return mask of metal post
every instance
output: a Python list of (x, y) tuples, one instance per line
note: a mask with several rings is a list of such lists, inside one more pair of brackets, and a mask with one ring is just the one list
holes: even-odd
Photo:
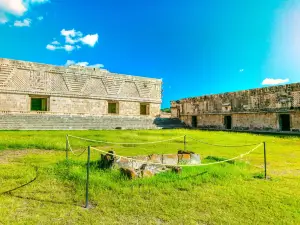
[(184, 135), (184, 151), (186, 151), (186, 135)]
[(68, 143), (69, 145), (68, 140), (68, 135), (66, 135), (66, 160), (68, 160)]
[(267, 169), (266, 154), (266, 144), (264, 141), (264, 169), (265, 179), (267, 179)]
[(89, 190), (89, 179), (90, 163), (90, 146), (88, 146), (88, 151), (87, 166), (87, 171), (86, 186), (86, 201), (85, 208), (88, 208), (89, 202), (88, 204)]

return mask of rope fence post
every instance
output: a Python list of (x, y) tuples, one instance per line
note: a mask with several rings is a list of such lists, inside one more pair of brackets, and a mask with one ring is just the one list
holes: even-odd
[(186, 135), (184, 135), (184, 151), (186, 151)]
[(69, 145), (68, 140), (68, 135), (66, 135), (66, 160), (68, 160), (68, 143)]
[(87, 165), (87, 170), (86, 185), (86, 195), (85, 204), (85, 208), (88, 208), (89, 204), (89, 180), (90, 164), (90, 146), (88, 146), (88, 150)]
[(264, 146), (264, 174), (266, 180), (267, 178), (267, 168), (266, 153), (266, 142), (263, 142)]

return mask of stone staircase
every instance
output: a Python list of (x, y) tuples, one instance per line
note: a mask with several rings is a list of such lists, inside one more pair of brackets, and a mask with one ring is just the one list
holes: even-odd
[(101, 116), (72, 115), (31, 114), (0, 114), (0, 130), (101, 130), (124, 129), (163, 129), (182, 128), (185, 126), (177, 119), (155, 118), (139, 116), (134, 117), (132, 116), (111, 116), (107, 115)]
[(157, 118), (154, 120), (154, 124), (158, 127), (164, 129), (170, 129), (180, 128), (184, 128), (188, 127), (177, 118)]

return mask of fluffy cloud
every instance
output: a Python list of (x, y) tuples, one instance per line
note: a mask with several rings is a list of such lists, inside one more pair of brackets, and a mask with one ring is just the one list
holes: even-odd
[(41, 4), (49, 2), (49, 0), (0, 0), (0, 22), (1, 20), (3, 24), (4, 18), (7, 23), (9, 16), (22, 16), (30, 9), (31, 5), (37, 4)]
[(279, 79), (267, 78), (263, 80), (262, 85), (277, 85), (286, 83), (290, 82), (289, 81), (288, 77), (287, 79)]
[(46, 50), (47, 49), (52, 51), (57, 49), (57, 47), (51, 44), (49, 44), (46, 46)]
[[(64, 49), (65, 51), (70, 52), (74, 50), (75, 48), (74, 46), (70, 45), (65, 45), (63, 46), (55, 44), (48, 44), (46, 47), (46, 49), (53, 51), (60, 49)], [(56, 41), (52, 42), (52, 43), (56, 43), (54, 42)]]
[(26, 2), (22, 0), (0, 0), (0, 8), (3, 12), (8, 14), (12, 14), (16, 16), (21, 16), (28, 10), (28, 6), (24, 3)]
[(24, 19), (23, 21), (18, 20), (14, 22), (14, 26), (17, 27), (30, 27), (31, 21), (31, 20), (27, 18), (28, 19)]
[(98, 41), (98, 34), (93, 34), (95, 35), (87, 35), (84, 37), (80, 39), (82, 43), (88, 45), (92, 47), (94, 47), (94, 46)]
[(64, 49), (69, 52), (74, 50), (76, 48), (74, 46), (70, 45), (66, 45), (65, 44)]
[[(69, 30), (63, 29), (60, 32), (61, 36), (63, 36), (65, 40), (65, 45), (60, 45), (60, 43), (56, 41), (51, 43), (46, 46), (47, 49), (52, 50), (63, 49), (69, 52), (74, 50), (75, 49), (79, 49), (83, 46), (81, 45), (88, 45), (93, 48), (98, 41), (98, 34), (89, 34), (84, 36), (83, 33), (74, 29)], [(101, 66), (101, 64), (100, 64), (96, 66)]]
[(76, 65), (82, 66), (85, 67), (98, 68), (102, 68), (105, 66), (102, 64), (97, 64), (89, 65), (89, 63), (87, 62), (78, 62), (76, 63), (75, 61), (71, 60), (67, 60), (66, 64), (65, 65), (65, 66)]
[(54, 41), (50, 44), (56, 45), (60, 45), (60, 42), (56, 41)]

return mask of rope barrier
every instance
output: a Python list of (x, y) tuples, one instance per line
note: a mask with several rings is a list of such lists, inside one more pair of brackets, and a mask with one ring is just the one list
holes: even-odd
[[(206, 166), (223, 163), (226, 162), (234, 160), (238, 158), (241, 158), (251, 153), (261, 146), (264, 143), (261, 143), (249, 151), (238, 156), (234, 157), (233, 158), (220, 161), (210, 163), (202, 164), (197, 164), (191, 165), (193, 164), (187, 165), (186, 164), (180, 165), (180, 164), (178, 165), (177, 166), (184, 167), (193, 167), (202, 166)], [(97, 151), (111, 155), (121, 158), (123, 158), (138, 162), (141, 162), (146, 164), (157, 165), (168, 166), (173, 167), (177, 165), (157, 163), (141, 160), (139, 160), (129, 157), (118, 155), (111, 153), (108, 152), (94, 147), (91, 147), (92, 150), (93, 148), (96, 152)]]
[(134, 145), (139, 145), (154, 144), (159, 143), (166, 142), (177, 139), (185, 137), (183, 136), (185, 135), (176, 137), (170, 139), (157, 141), (151, 142), (143, 142), (137, 143), (139, 142), (133, 143), (126, 143), (112, 142), (96, 140), (84, 138), (76, 136), (70, 135), (67, 136), (72, 137), (76, 139), (83, 140), (91, 142), (100, 143), (113, 144), (124, 145), (126, 144), (131, 145), (129, 144)]
[(27, 185), (28, 185), (33, 182), (37, 179), (39, 174), (38, 171), (38, 167), (36, 166), (31, 166), (30, 164), (31, 167), (35, 169), (35, 174), (34, 178), (33, 178), (29, 181), (21, 185), (6, 191), (0, 193), (0, 195), (7, 194), (11, 192), (21, 188)]
[(85, 148), (81, 153), (77, 154), (74, 152), (70, 144), (70, 142), (68, 136), (68, 134), (66, 137), (68, 145), (68, 147), (73, 155), (77, 156), (78, 157), (82, 155), (86, 150)]
[(213, 146), (222, 147), (242, 147), (254, 146), (256, 145), (261, 143), (246, 144), (244, 145), (222, 145), (209, 143), (201, 141), (202, 140), (195, 139), (191, 137), (188, 137), (194, 141), (204, 144)]

